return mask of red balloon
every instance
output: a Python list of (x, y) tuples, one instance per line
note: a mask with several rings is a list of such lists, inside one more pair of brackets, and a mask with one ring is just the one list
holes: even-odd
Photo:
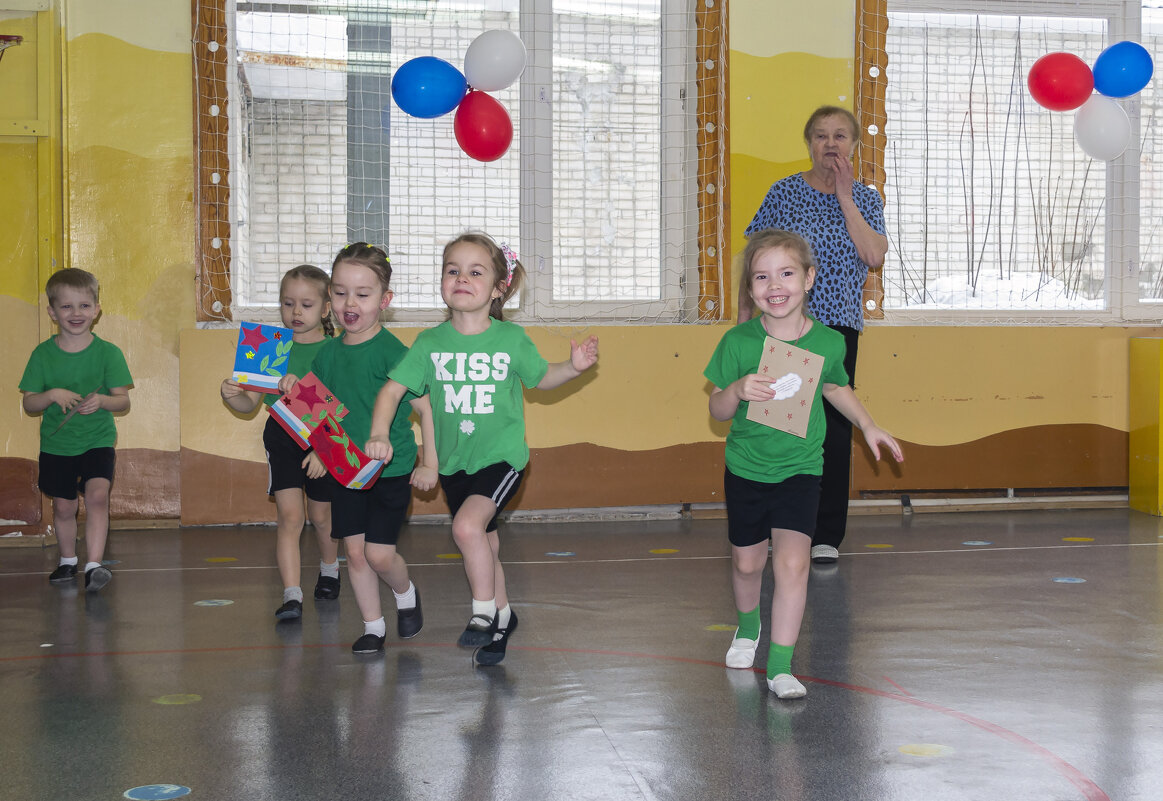
[(454, 132), (458, 143), (464, 152), (472, 158), (484, 162), (497, 160), (509, 149), (513, 135), (512, 122), (506, 110), (496, 99), (481, 91), (470, 91), (458, 105), (454, 118)]
[(1064, 51), (1043, 55), (1032, 66), (1028, 75), (1028, 85), (1032, 98), (1041, 105), (1053, 111), (1066, 111), (1078, 108), (1091, 96), (1094, 88), (1094, 78), (1090, 67), (1079, 57)]

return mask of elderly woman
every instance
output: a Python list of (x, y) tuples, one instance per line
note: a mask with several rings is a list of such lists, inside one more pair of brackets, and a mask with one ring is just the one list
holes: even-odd
[[(777, 181), (769, 190), (744, 235), (770, 228), (794, 231), (810, 242), (817, 264), (817, 275), (808, 306), (811, 316), (844, 335), (847, 347), (845, 363), (850, 385), (854, 385), (859, 332), (863, 329), (862, 294), (869, 270), (881, 267), (888, 247), (881, 196), (874, 190), (855, 182), (851, 158), (860, 135), (858, 122), (850, 111), (836, 106), (821, 106), (808, 119), (803, 134), (810, 154), (811, 169)], [(830, 405), (825, 402), (826, 428), (821, 496), (811, 554), (813, 563), (836, 562), (846, 529), (851, 463), (851, 423)], [(749, 296), (740, 294), (740, 323), (754, 315)]]

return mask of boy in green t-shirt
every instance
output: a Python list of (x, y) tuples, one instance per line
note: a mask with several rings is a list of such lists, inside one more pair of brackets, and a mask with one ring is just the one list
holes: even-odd
[(86, 590), (96, 592), (111, 581), (111, 571), (101, 564), (109, 527), (109, 496), (114, 473), (116, 430), (112, 413), (129, 411), (128, 391), (133, 381), (120, 348), (97, 337), (91, 330), (100, 313), (98, 280), (90, 272), (68, 267), (53, 274), (46, 283), (49, 317), (58, 325), (58, 333), (41, 343), (32, 353), (19, 384), (26, 413), (41, 414), (38, 488), (51, 498), (54, 524), (60, 549), (60, 563), (48, 579), (53, 583), (72, 582), (77, 575), (77, 535), (78, 491), (85, 495), (87, 556), (84, 573)]

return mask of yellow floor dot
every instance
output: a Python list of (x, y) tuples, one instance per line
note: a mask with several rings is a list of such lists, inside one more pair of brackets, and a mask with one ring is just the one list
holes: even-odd
[(953, 753), (953, 748), (945, 745), (920, 743), (918, 744), (908, 744), (900, 746), (898, 750), (902, 753), (908, 755), (922, 757), (940, 757), (947, 756)]
[(153, 702), (162, 705), (178, 705), (195, 703), (202, 700), (202, 696), (195, 694), (172, 694), (163, 696), (153, 699)]
[(446, 553), (444, 554), (437, 554), (436, 558), (440, 559), (453, 560), (461, 559), (462, 558), (461, 554), (457, 553)]
[(1065, 542), (1091, 542), (1096, 541), (1091, 537), (1064, 537), (1063, 540)]
[(657, 549), (651, 549), (649, 552), (653, 554), (670, 554), (677, 553), (679, 549), (663, 548)]
[(875, 549), (890, 549), (894, 547), (892, 544), (869, 544), (864, 547)]
[(705, 630), (718, 632), (721, 631), (733, 631), (737, 628), (732, 624), (713, 624), (705, 627)]
[(204, 560), (212, 563), (217, 563), (234, 562), (239, 560), (234, 557), (211, 557)]

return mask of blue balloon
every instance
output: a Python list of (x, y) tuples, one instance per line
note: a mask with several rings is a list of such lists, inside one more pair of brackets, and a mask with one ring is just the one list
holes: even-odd
[(1095, 89), (1102, 95), (1118, 98), (1130, 96), (1142, 90), (1149, 82), (1153, 73), (1153, 64), (1150, 54), (1142, 45), (1131, 41), (1121, 41), (1110, 46), (1103, 50), (1096, 60), (1093, 69)]
[(422, 56), (407, 61), (396, 70), (391, 83), (391, 91), (396, 104), (409, 115), (421, 118), (434, 118), (450, 112), (457, 107), (467, 90), (466, 79), (458, 69), (447, 61), (431, 56)]

